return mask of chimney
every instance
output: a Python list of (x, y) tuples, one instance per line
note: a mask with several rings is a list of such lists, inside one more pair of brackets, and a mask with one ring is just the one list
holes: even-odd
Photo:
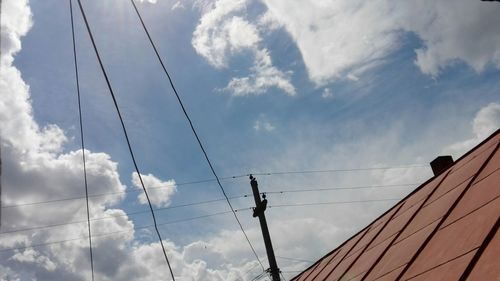
[(439, 156), (433, 160), (430, 164), (434, 174), (436, 176), (440, 174), (453, 165), (454, 161), (452, 157), (453, 156), (446, 155), (448, 156)]

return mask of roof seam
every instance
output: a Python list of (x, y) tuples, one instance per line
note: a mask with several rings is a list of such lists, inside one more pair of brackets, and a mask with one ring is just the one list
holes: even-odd
[[(453, 166), (460, 168), (462, 167), (477, 157), (476, 155), (466, 162), (460, 163), (462, 161), (467, 157), (473, 153), (478, 151), (478, 155), (483, 153), (496, 144), (500, 143), (500, 140), (495, 141), (483, 149), (481, 147), (492, 140), (498, 135), (500, 134), (500, 129), (498, 129), (485, 139), (464, 154), (455, 161)], [(335, 256), (330, 260), (332, 260), (338, 255), (340, 251), (344, 246), (358, 235), (362, 233), (374, 225), (370, 224), (360, 230), (348, 239), (326, 254), (313, 264), (300, 273), (291, 279), (294, 280), (298, 280), (303, 274), (317, 266), (323, 261), (330, 256), (335, 253)], [(444, 174), (442, 174), (433, 176), (424, 182), (416, 188), (392, 207), (375, 219), (377, 221), (386, 215), (392, 210), (397, 207), (400, 203), (405, 201), (420, 191), (430, 183)], [(463, 164), (459, 166), (455, 166), (458, 164)], [(456, 171), (459, 169), (455, 169), (454, 173)], [(319, 271), (322, 272), (324, 268)], [(330, 261), (327, 265), (331, 263)], [(309, 274), (313, 273), (311, 271)], [(395, 268), (397, 269), (401, 267)]]
[[(485, 147), (470, 159), (466, 162), (462, 163), (461, 164), (460, 166), (456, 166), (454, 170), (451, 172), (453, 173), (459, 170), (464, 166), (469, 163), (473, 160), (478, 157), (482, 154), (486, 152), (488, 149), (497, 144), (500, 142), (500, 140), (496, 142), (493, 142), (492, 144)], [(464, 158), (468, 155), (467, 154), (463, 154), (465, 155), (461, 157), (454, 163), (456, 163), (463, 158)], [(472, 150), (471, 151), (472, 153)]]
[(413, 220), (423, 208), (425, 204), (432, 196), (445, 180), (447, 178), (451, 171), (448, 171), (439, 182), (427, 196), (420, 206), (396, 235), (393, 239), (380, 255), (361, 279), (361, 281), (365, 280), (376, 266), (383, 258), (388, 251), (394, 244), (394, 243), (398, 238), (406, 229), (413, 221)]
[(429, 235), (419, 248), (410, 261), (396, 279), (396, 281), (399, 281), (415, 261), (423, 250), (424, 250), (444, 222), (452, 212), (467, 192), (474, 182), (474, 181), (484, 169), (498, 149), (500, 144), (500, 142), (497, 142), (497, 145), (480, 167), (476, 172), (474, 176), (466, 187), (461, 193), (437, 225), (434, 229)]
[(413, 276), (412, 276), (404, 280), (410, 280), (421, 275), (426, 273), (439, 267), (451, 262), (464, 256), (478, 249), (480, 247), (478, 246), (454, 257), (437, 265), (430, 268)]
[[(340, 253), (340, 249), (338, 250), (337, 250), (331, 258), (330, 257), (328, 261), (325, 266), (325, 267), (332, 262), (333, 258), (334, 260), (336, 256)], [(304, 280), (308, 280), (307, 279), (314, 271), (315, 270), (311, 270), (311, 271), (306, 277)], [(316, 273), (316, 275), (311, 279), (313, 280), (317, 277), (322, 270), (320, 270), (320, 271)], [(319, 263), (318, 266), (320, 265)]]
[(458, 188), (463, 184), (469, 181), (468, 185), (473, 177), (473, 175), (471, 175), (471, 176), (467, 178), (458, 184), (448, 190), (444, 193), (440, 195), (431, 201), (427, 202), (426, 203), (424, 207), (424, 208), (434, 203), (438, 200), (440, 199), (451, 192), (455, 191)]
[(498, 199), (499, 197), (500, 199), (500, 195), (498, 195), (496, 196), (480, 206), (465, 214), (449, 223), (441, 228), (439, 229), (444, 229), (452, 225), (458, 221), (464, 218), (481, 209), (492, 203)]
[(406, 264), (407, 263), (403, 264), (393, 269), (392, 269), (386, 273), (383, 274), (379, 276), (372, 280), (373, 281), (375, 281), (395, 271), (406, 265)]
[(361, 252), (348, 267), (337, 280), (342, 280), (342, 279), (345, 275), (354, 265), (358, 260), (365, 252), (365, 251), (371, 244), (379, 235), (392, 220), (393, 218), (404, 205), (405, 205), (406, 201), (405, 201), (397, 208), (391, 216), (384, 224), (382, 227), (376, 234), (363, 249)]
[(372, 228), (370, 227), (366, 231), (365, 230), (361, 236), (355, 243), (348, 251), (340, 260), (330, 271), (327, 275), (326, 278), (327, 279), (333, 272), (343, 261), (351, 251), (351, 250), (355, 248), (356, 246), (364, 237), (369, 231)]
[(492, 241), (498, 230), (500, 225), (500, 216), (486, 237), (476, 253), (467, 266), (459, 280), (459, 281), (463, 281), (467, 280), (470, 274), (486, 249), (491, 241)]

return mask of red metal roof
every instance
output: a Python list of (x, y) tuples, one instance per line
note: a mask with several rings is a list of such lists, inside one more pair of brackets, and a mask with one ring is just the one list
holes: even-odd
[(498, 230), (500, 223), (500, 129), (459, 159), (449, 168), (441, 174), (430, 179), (365, 228), (291, 280), (297, 281), (330, 280), (382, 281), (391, 280), (496, 280), (500, 280), (500, 237)]

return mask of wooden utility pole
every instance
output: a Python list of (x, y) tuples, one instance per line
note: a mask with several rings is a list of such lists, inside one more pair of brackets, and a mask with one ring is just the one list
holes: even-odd
[(273, 281), (280, 281), (280, 271), (277, 264), (269, 232), (264, 212), (265, 212), (267, 205), (267, 200), (264, 193), (263, 198), (265, 200), (261, 200), (257, 182), (255, 178), (250, 174), (251, 185), (255, 201), (256, 206), (253, 210), (253, 217), (258, 217), (259, 219), (262, 232), (267, 254), (270, 267), (270, 273)]

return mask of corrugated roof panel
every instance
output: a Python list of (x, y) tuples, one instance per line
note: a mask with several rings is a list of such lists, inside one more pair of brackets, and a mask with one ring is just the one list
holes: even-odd
[(500, 152), (498, 151), (497, 151), (488, 164), (481, 173), (478, 177), (477, 181), (479, 181), (485, 177), (491, 174), (500, 168)]
[(404, 265), (397, 268), (383, 276), (380, 277), (374, 280), (378, 281), (390, 281), (395, 280), (402, 270), (403, 270), (404, 266)]
[(411, 258), (416, 251), (436, 226), (438, 222), (436, 222), (414, 233), (410, 236), (405, 239), (395, 243), (391, 247), (367, 277), (366, 280), (373, 280), (389, 273), (403, 265), (409, 262)]
[[(452, 205), (458, 197), (461, 192), (466, 188), (467, 184), (465, 183), (456, 188), (452, 190), (448, 193), (437, 199), (433, 202), (428, 205), (423, 207), (415, 217), (412, 222), (403, 232), (397, 240), (397, 242), (407, 237), (416, 231), (442, 218)], [(447, 181), (445, 180), (443, 184)]]
[(445, 176), (447, 173), (445, 172), (440, 175), (415, 192), (414, 194), (405, 200), (405, 205), (400, 209), (399, 213), (403, 213), (403, 212), (417, 204), (421, 203), (434, 189), (441, 181)]
[(497, 171), (473, 185), (463, 198), (455, 210), (453, 211), (443, 225), (447, 225), (451, 223), (477, 209), (486, 204), (490, 203), (495, 200), (500, 200), (500, 171)]
[(318, 263), (315, 267), (310, 269), (310, 273), (304, 275), (304, 278), (299, 279), (300, 281), (305, 280), (303, 281), (310, 280), (314, 280), (315, 277), (319, 274), (321, 270), (323, 270), (326, 266), (328, 264), (339, 254), (340, 250), (341, 249), (338, 249), (331, 253), (327, 256), (322, 259), (320, 263)]
[[(390, 243), (390, 240), (386, 240), (383, 242), (369, 250), (364, 251), (356, 264), (354, 269), (351, 269), (348, 275), (345, 279), (350, 279), (347, 277), (354, 277), (360, 273), (364, 270), (368, 270), (370, 266)], [(352, 256), (339, 266), (332, 274), (327, 280), (338, 280), (344, 273), (354, 260), (355, 256)]]
[(341, 248), (339, 253), (325, 268), (321, 270), (317, 276), (313, 279), (310, 280), (327, 280), (326, 278), (329, 276), (332, 271), (336, 269), (353, 247), (355, 247), (358, 241), (359, 240), (364, 236), (369, 229), (365, 229), (365, 230), (357, 234), (354, 238), (350, 240)]
[[(408, 279), (404, 277), (400, 280), (423, 281), (436, 281), (455, 280), (459, 280), (464, 268), (467, 267), (470, 260), (476, 251), (475, 250), (462, 256), (460, 256), (455, 259), (450, 261), (443, 264), (438, 265), (428, 271), (424, 272), (421, 274)], [(494, 280), (480, 279), (486, 281), (492, 281)]]
[(500, 153), (497, 148), (500, 141), (500, 130), (496, 131), (492, 136), (464, 156), (445, 172), (425, 183), (397, 205), (380, 217), (368, 227), (349, 240), (335, 252), (324, 258), (316, 265), (294, 279), (302, 281), (341, 280), (371, 281), (410, 280), (416, 281), (431, 280), (456, 280), (469, 276), (468, 280), (500, 281), (500, 239), (498, 231), (500, 224)]
[(419, 206), (418, 204), (407, 210), (404, 213), (400, 214), (398, 212), (397, 217), (396, 217), (387, 225), (380, 235), (374, 242), (374, 246), (375, 245), (383, 241), (392, 237), (397, 233), (402, 230), (403, 227), (414, 214), (418, 209), (423, 202), (424, 201), (421, 201)]
[[(317, 263), (310, 268), (301, 275), (299, 279), (296, 280), (301, 281), (307, 280), (305, 279), (310, 276), (318, 267), (323, 267), (323, 263), (327, 263), (328, 262), (324, 259), (319, 263)], [(327, 259), (332, 257), (328, 256)]]
[(473, 149), (467, 153), (453, 165), (454, 170), (455, 169), (459, 169), (479, 155), (483, 154), (487, 152), (487, 150), (494, 148), (499, 141), (500, 140), (500, 136), (493, 136), (495, 137), (491, 137), (485, 142), (481, 145), (480, 146)]
[(438, 265), (454, 259), (466, 253), (479, 247), (495, 223), (500, 212), (500, 200), (499, 200), (485, 206), (480, 209), (453, 223), (446, 227), (440, 229), (410, 267), (404, 276), (406, 279), (428, 270)]
[(495, 148), (495, 145), (491, 145), (488, 149), (486, 149), (480, 153), (473, 152), (467, 157), (463, 159), (458, 163), (466, 162), (466, 163), (457, 168), (458, 167), (453, 166), (451, 171), (445, 181), (435, 193), (431, 199), (431, 201), (449, 191), (449, 190), (466, 181), (470, 178), (475, 175), (481, 166), (490, 155)]
[(352, 267), (342, 280), (348, 280), (353, 277), (359, 276), (362, 273), (366, 272), (370, 267), (373, 263), (387, 247), (392, 240), (388, 239), (376, 246), (362, 253), (362, 254), (357, 261)]
[(468, 279), (469, 280), (489, 280), (496, 281), (500, 280), (500, 268), (499, 264), (500, 250), (500, 233), (497, 231), (495, 236), (481, 256), (476, 265), (473, 269)]
[(349, 254), (348, 256), (353, 255), (359, 255), (359, 251), (366, 247), (373, 239), (377, 235), (387, 227), (386, 225), (389, 220), (394, 216), (396, 211), (398, 210), (398, 206), (394, 208), (389, 212), (377, 221), (377, 223), (375, 227), (372, 226), (369, 231), (357, 245), (353, 249)]

